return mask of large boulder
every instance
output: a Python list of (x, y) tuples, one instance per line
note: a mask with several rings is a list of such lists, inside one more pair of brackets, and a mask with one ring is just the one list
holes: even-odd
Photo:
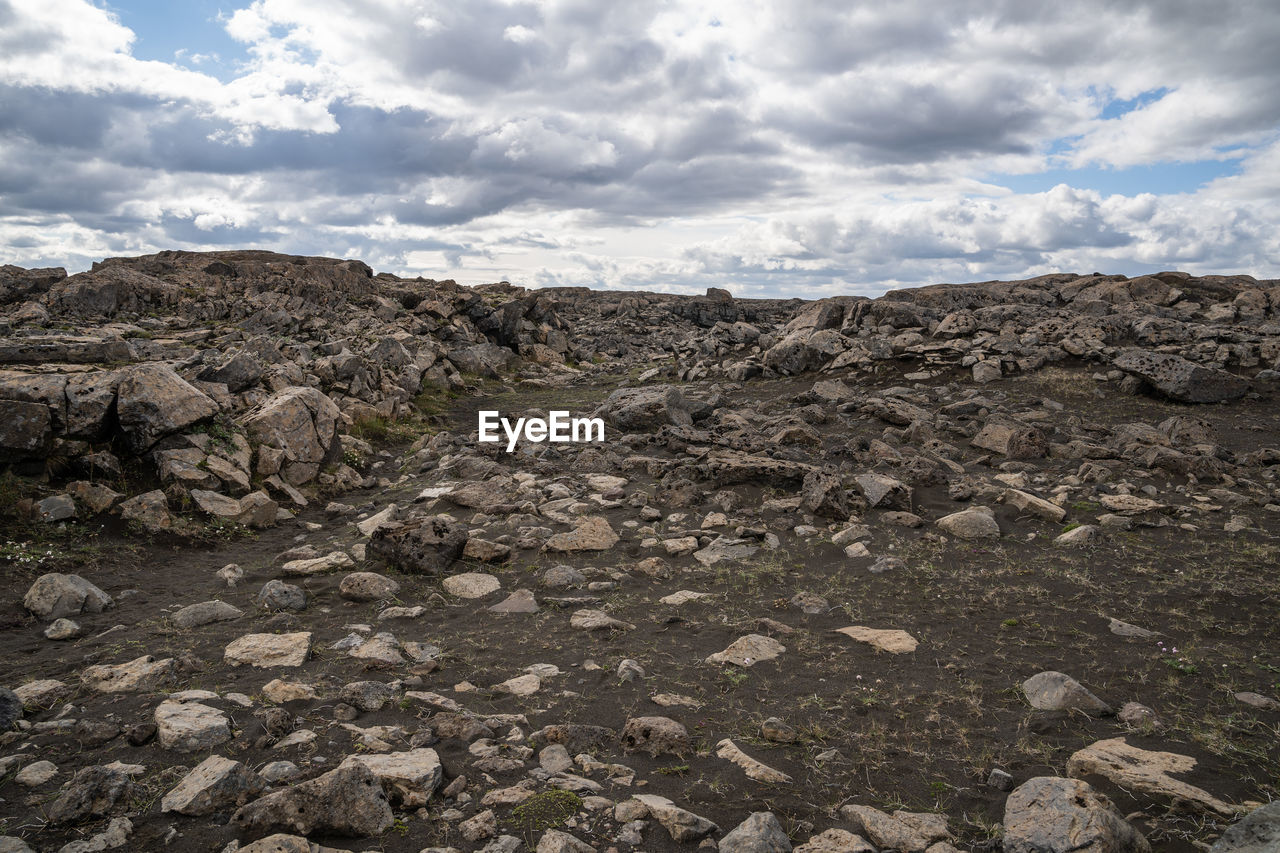
[(1132, 348), (1124, 351), (1113, 360), (1115, 367), (1144, 380), (1160, 393), (1177, 401), (1191, 403), (1212, 403), (1233, 400), (1242, 397), (1248, 389), (1248, 382), (1224, 370), (1201, 365), (1174, 354), (1154, 352), (1138, 348)]
[(49, 407), (40, 403), (10, 400), (0, 400), (0, 462), (47, 456), (52, 438), (52, 421)]
[(1244, 818), (1228, 827), (1211, 849), (1209, 853), (1273, 853), (1280, 848), (1280, 801), (1274, 801), (1256, 809)]
[(691, 426), (693, 421), (690, 403), (686, 400), (678, 387), (669, 385), (656, 385), (642, 388), (626, 388), (615, 390), (593, 414), (597, 417), (601, 417), (612, 426), (624, 432), (638, 432), (653, 431), (667, 425)]
[[(313, 388), (296, 386), (284, 389), (244, 416), (242, 422), (254, 443), (278, 450), (282, 455), (278, 463), (273, 461), (271, 467), (279, 466), (279, 472), (285, 481), (297, 485), (310, 481), (318, 474), (322, 465), (336, 460), (342, 449), (338, 437), (342, 417), (337, 405), (322, 392)], [(264, 470), (260, 463), (260, 474), (275, 474), (277, 470)]]
[(1005, 805), (1003, 847), (1004, 853), (1149, 853), (1150, 846), (1146, 839), (1116, 811), (1110, 800), (1083, 781), (1054, 777), (1036, 777), (1027, 781), (1010, 794)]
[(133, 366), (122, 371), (117, 391), (117, 415), (121, 433), (127, 447), (135, 453), (144, 453), (161, 438), (216, 414), (218, 407), (214, 401), (181, 378), (167, 364), (152, 363)]
[(408, 522), (383, 524), (373, 531), (369, 544), (369, 555), (381, 559), (409, 573), (435, 574), (445, 569), (462, 556), (469, 534), (467, 528), (448, 516), (436, 515), (413, 520)]
[(95, 585), (79, 576), (56, 573), (50, 573), (41, 576), (34, 582), (25, 595), (23, 602), (26, 609), (41, 619), (51, 620), (80, 614), (85, 612), (98, 613), (114, 605), (113, 599)]
[(316, 833), (361, 837), (380, 835), (392, 827), (394, 816), (380, 781), (364, 763), (350, 762), (316, 778), (267, 795), (238, 809), (231, 820), (241, 832), (257, 836), (275, 830), (290, 831), (305, 835)]

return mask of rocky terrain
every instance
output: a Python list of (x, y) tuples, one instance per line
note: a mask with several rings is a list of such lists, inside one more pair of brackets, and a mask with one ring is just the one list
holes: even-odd
[[(723, 853), (1277, 851), (1280, 838), (1280, 282), (1234, 276), (1056, 274), (1027, 281), (948, 285), (811, 302), (512, 287), (395, 278), (355, 261), (237, 251), (106, 259), (84, 274), (0, 266), (0, 851), (462, 851), (558, 853), (719, 850)], [(606, 422), (603, 443), (480, 443), (476, 414), (485, 409), (513, 419), (564, 411)]]

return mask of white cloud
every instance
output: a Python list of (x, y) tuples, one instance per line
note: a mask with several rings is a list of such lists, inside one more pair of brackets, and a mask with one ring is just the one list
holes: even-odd
[[(1272, 47), (1280, 31), (1280, 7), (1261, 2), (1211, 6), (1184, 0), (1121, 4), (1092, 0), (1062, 8), (1007, 0), (908, 0), (892, 4), (739, 0), (714, 6), (665, 0), (615, 4), (560, 0), (421, 0), (353, 5), (345, 0), (253, 0), (222, 19), (250, 56), (226, 81), (171, 63), (138, 60), (131, 52), (135, 36), (107, 11), (84, 0), (0, 0), (0, 240), (7, 261), (80, 263), (98, 253), (249, 243), (308, 253), (360, 253), (383, 269), (464, 279), (690, 289), (725, 283), (747, 293), (817, 293), (949, 280), (1030, 275), (1054, 269), (1139, 271), (1153, 266), (1279, 274), (1280, 195), (1280, 59)], [(1239, 163), (1239, 172), (1187, 194), (1159, 186), (1127, 196), (1072, 187), (1020, 194), (1000, 188), (998, 175), (1065, 167), (1110, 169), (1205, 160)], [(1109, 102), (1138, 99), (1134, 110), (1104, 119)]]

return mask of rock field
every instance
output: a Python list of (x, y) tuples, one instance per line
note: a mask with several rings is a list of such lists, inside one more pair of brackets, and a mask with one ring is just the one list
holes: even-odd
[[(712, 851), (723, 853), (1127, 853), (1133, 851), (1277, 852), (1280, 839), (1280, 282), (1233, 276), (1067, 274), (810, 301), (738, 299), (718, 288), (701, 297), (400, 279), (355, 261), (231, 251), (106, 259), (84, 273), (0, 266), (0, 852), (206, 851), (210, 853)], [(606, 423), (603, 443), (478, 442), (479, 411), (529, 418), (560, 410)]]

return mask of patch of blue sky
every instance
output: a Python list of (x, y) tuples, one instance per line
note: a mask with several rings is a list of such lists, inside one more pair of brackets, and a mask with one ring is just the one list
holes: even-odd
[(131, 53), (137, 58), (174, 63), (223, 79), (234, 77), (238, 66), (249, 58), (244, 46), (226, 33), (224, 22), (236, 9), (228, 0), (184, 0), (178, 3), (171, 0), (108, 0), (104, 6), (117, 16), (121, 23), (136, 34)]
[(1037, 193), (1046, 191), (1060, 184), (1066, 184), (1074, 188), (1095, 190), (1105, 196), (1116, 194), (1130, 196), (1146, 193), (1161, 195), (1194, 192), (1214, 179), (1239, 174), (1240, 162), (1234, 159), (1190, 162), (1173, 162), (1114, 169), (1091, 167), (1072, 169), (1051, 169), (1036, 173), (1016, 175), (1004, 174), (988, 176), (985, 182), (1006, 187), (1018, 193)]
[(1168, 87), (1161, 87), (1143, 92), (1131, 99), (1111, 99), (1104, 106), (1099, 115), (1104, 120), (1114, 119), (1136, 110), (1141, 109), (1159, 100), (1171, 91)]

